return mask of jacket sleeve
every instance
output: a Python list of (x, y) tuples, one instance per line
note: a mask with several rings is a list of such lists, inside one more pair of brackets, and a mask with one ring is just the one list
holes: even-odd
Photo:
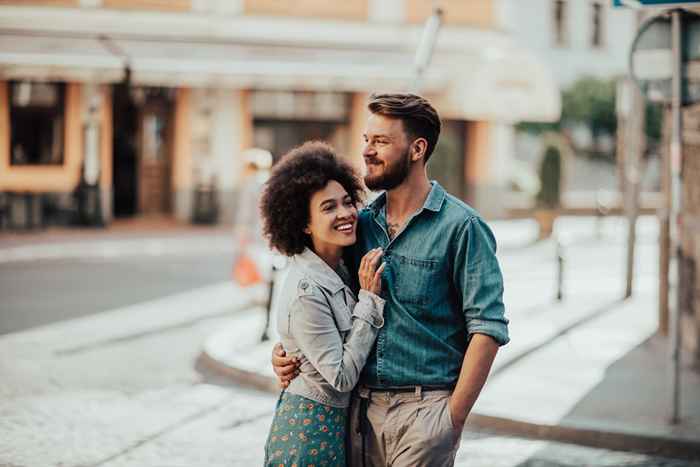
[(308, 292), (300, 294), (293, 304), (290, 320), (290, 330), (304, 356), (328, 383), (337, 391), (348, 392), (354, 388), (371, 350), (379, 330), (384, 324), (383, 316), (384, 300), (378, 296), (364, 290), (360, 291), (358, 301), (353, 311), (350, 329), (344, 341), (338, 326), (342, 327), (344, 323), (337, 323), (329, 302), (317, 286), (309, 284)]

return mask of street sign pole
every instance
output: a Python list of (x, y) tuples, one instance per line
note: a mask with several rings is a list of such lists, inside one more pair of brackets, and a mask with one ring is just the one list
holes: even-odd
[(682, 10), (677, 10), (672, 11), (672, 43), (673, 59), (672, 100), (671, 104), (672, 116), (672, 129), (670, 151), (671, 177), (671, 186), (670, 241), (671, 249), (669, 273), (669, 305), (671, 312), (671, 325), (672, 395), (670, 423), (679, 424), (680, 390), (680, 322), (679, 283), (679, 257), (681, 249), (680, 243), (681, 197), (682, 125), (681, 105), (682, 95), (682, 54), (681, 50), (682, 20)]

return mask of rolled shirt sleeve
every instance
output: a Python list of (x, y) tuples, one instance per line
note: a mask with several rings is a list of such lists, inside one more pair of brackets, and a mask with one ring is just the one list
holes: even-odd
[[(355, 388), (379, 330), (384, 324), (383, 318), (384, 300), (377, 296), (366, 291), (360, 291), (359, 300), (354, 309), (349, 329), (343, 328), (345, 323), (338, 322), (330, 305), (324, 295), (316, 286), (311, 286), (308, 293), (298, 297), (295, 301), (290, 322), (291, 332), (304, 356), (327, 382), (336, 390), (342, 392), (348, 392)], [(349, 331), (344, 340), (340, 331)]]
[(475, 333), (489, 335), (500, 345), (504, 345), (509, 342), (508, 327), (508, 320), (505, 316), (505, 310), (503, 300), (503, 279), (500, 267), (496, 256), (496, 242), (493, 233), (483, 220), (475, 216), (471, 216), (467, 220), (461, 232), (458, 237), (453, 274), (453, 278), (458, 290), (466, 323), (467, 332), (470, 337)]

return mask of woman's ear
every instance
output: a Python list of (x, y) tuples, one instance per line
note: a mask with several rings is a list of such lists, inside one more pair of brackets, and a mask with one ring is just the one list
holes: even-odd
[(309, 227), (307, 226), (308, 227), (304, 228), (303, 232), (307, 234), (307, 235), (311, 235), (311, 232)]

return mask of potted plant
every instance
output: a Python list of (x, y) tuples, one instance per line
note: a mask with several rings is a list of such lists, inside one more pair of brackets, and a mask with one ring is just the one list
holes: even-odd
[(561, 184), (562, 158), (559, 149), (553, 146), (549, 146), (546, 150), (541, 162), (539, 170), (540, 185), (540, 189), (536, 197), (536, 206), (534, 214), (539, 226), (539, 239), (545, 239), (550, 237), (552, 233), (555, 220), (560, 206), (561, 196)]

